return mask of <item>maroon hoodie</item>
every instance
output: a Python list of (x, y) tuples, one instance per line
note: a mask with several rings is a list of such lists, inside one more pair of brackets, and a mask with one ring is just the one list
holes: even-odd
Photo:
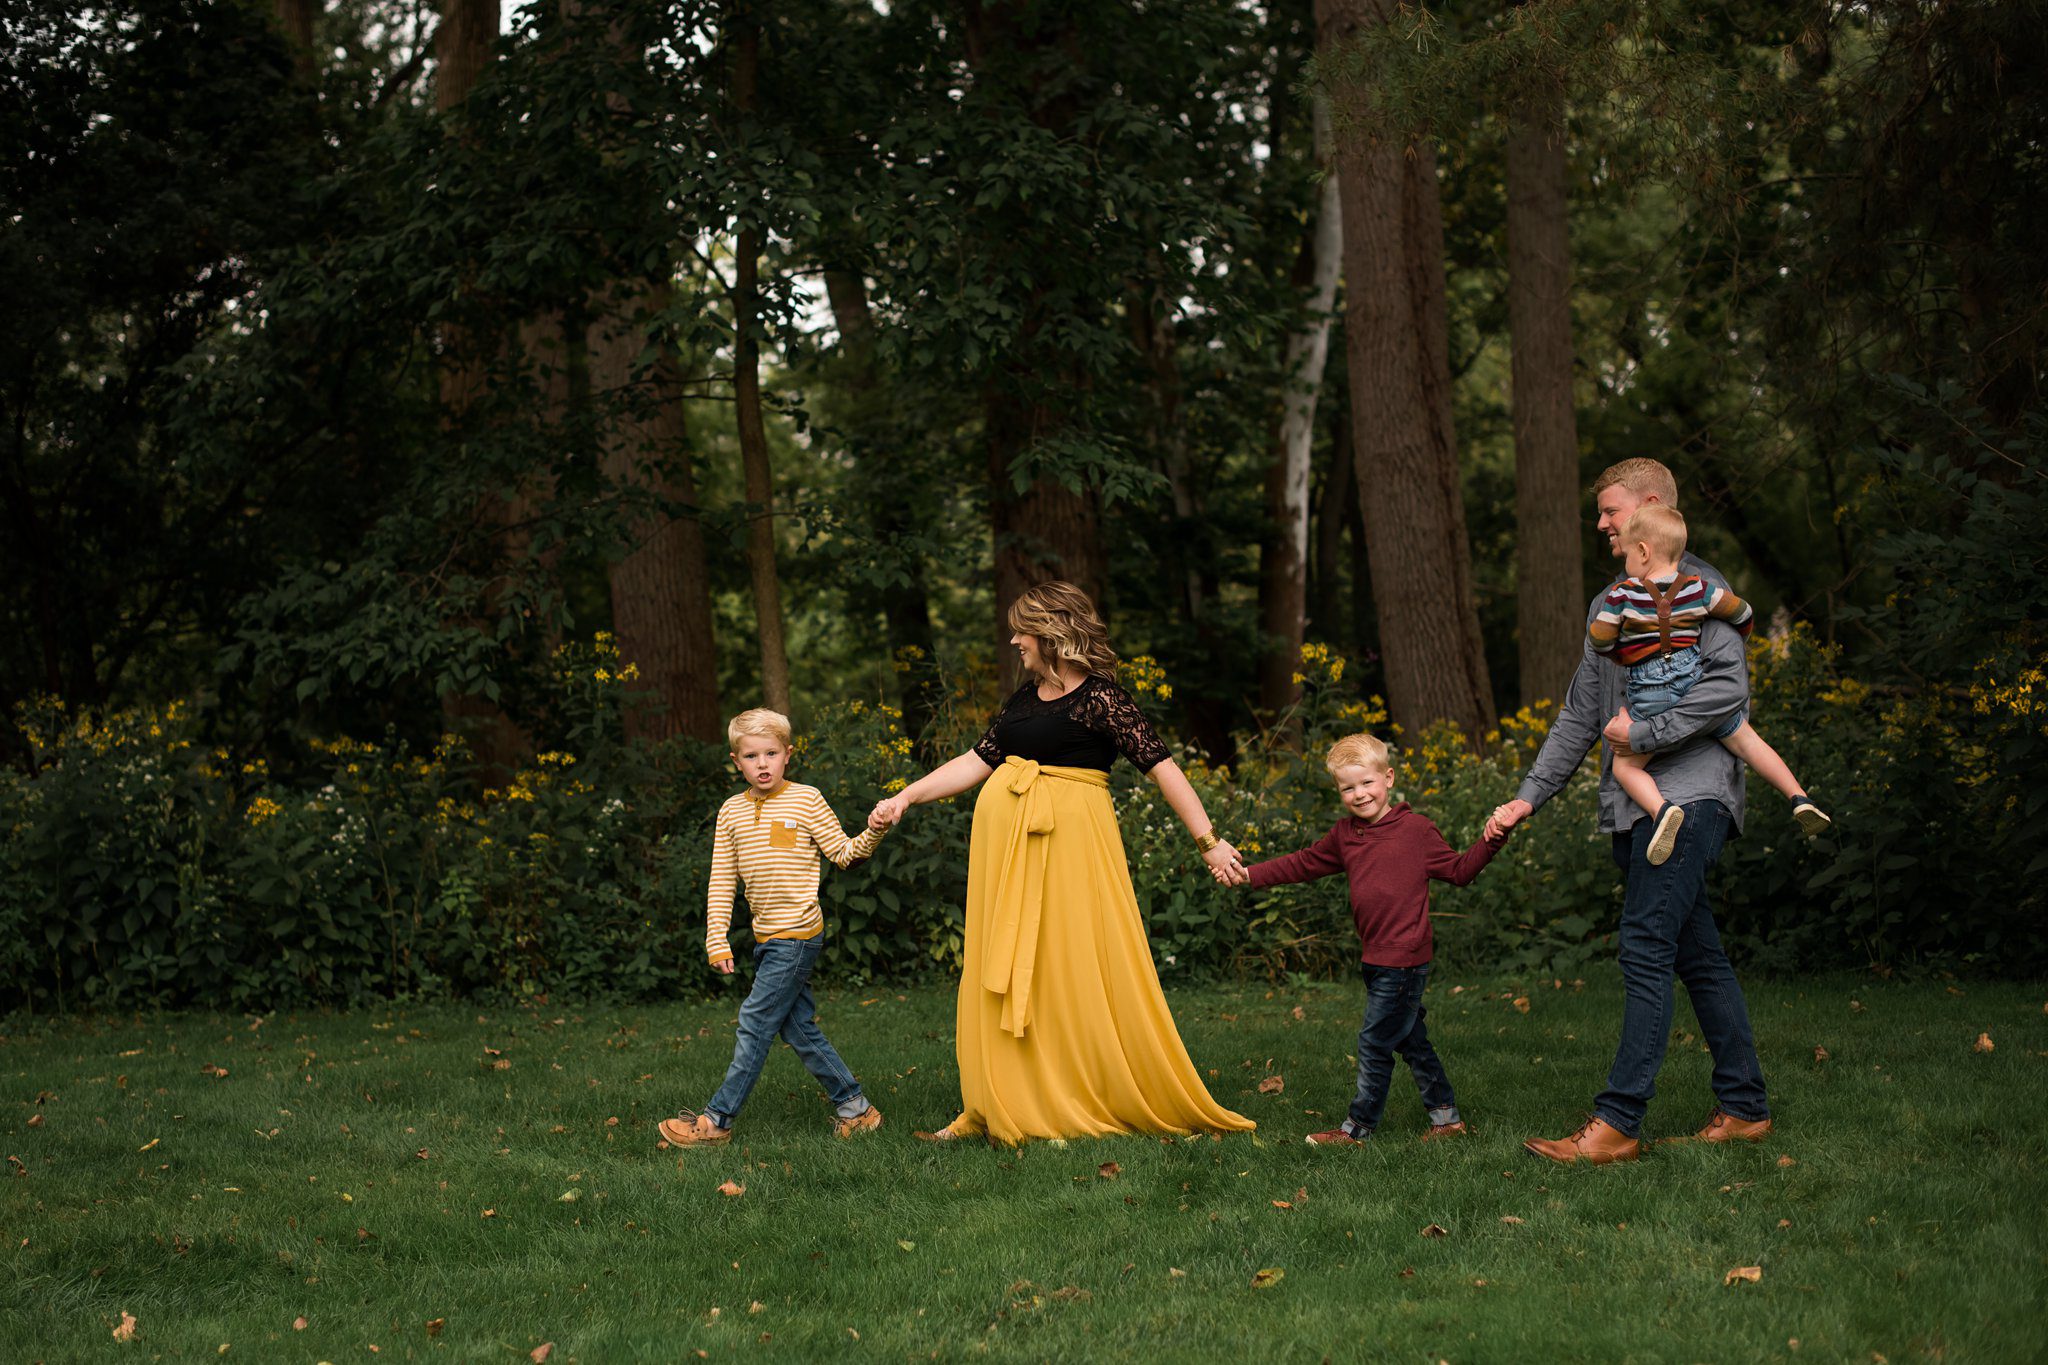
[(1476, 842), (1462, 854), (1454, 852), (1431, 821), (1400, 802), (1372, 823), (1347, 815), (1323, 838), (1302, 851), (1252, 865), (1249, 872), (1254, 889), (1314, 880), (1342, 871), (1348, 878), (1350, 904), (1361, 942), (1361, 961), (1375, 966), (1411, 967), (1432, 961), (1433, 939), (1428, 912), (1428, 881), (1434, 879), (1467, 886), (1502, 847), (1506, 837)]

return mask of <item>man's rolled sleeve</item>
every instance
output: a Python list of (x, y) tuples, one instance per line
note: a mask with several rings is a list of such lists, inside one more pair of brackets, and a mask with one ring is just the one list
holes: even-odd
[(1589, 640), (1582, 649), (1582, 659), (1566, 690), (1565, 699), (1537, 755), (1517, 791), (1517, 798), (1527, 803), (1534, 812), (1567, 784), (1599, 737), (1606, 719), (1602, 712), (1599, 669), (1611, 666), (1594, 651)]

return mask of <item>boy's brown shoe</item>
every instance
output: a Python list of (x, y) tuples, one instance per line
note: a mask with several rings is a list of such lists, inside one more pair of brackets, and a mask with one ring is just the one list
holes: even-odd
[(834, 1124), (834, 1136), (838, 1139), (847, 1139), (860, 1134), (873, 1131), (882, 1127), (883, 1119), (879, 1110), (871, 1105), (862, 1114), (849, 1118), (839, 1118)]
[(1628, 1137), (1598, 1117), (1590, 1117), (1580, 1129), (1564, 1139), (1530, 1139), (1524, 1142), (1525, 1150), (1551, 1160), (1569, 1164), (1583, 1160), (1597, 1165), (1636, 1160), (1642, 1145), (1639, 1139)]
[(1730, 1115), (1717, 1108), (1705, 1126), (1694, 1134), (1660, 1139), (1660, 1145), (1682, 1143), (1693, 1141), (1720, 1143), (1736, 1141), (1759, 1142), (1772, 1132), (1774, 1125), (1772, 1119), (1748, 1120)]
[(1363, 1142), (1341, 1128), (1306, 1135), (1305, 1141), (1308, 1145), (1341, 1147), (1346, 1146), (1364, 1146)]
[(674, 1147), (685, 1147), (715, 1145), (731, 1142), (730, 1128), (720, 1128), (706, 1115), (684, 1111), (677, 1116), (665, 1119), (658, 1124), (659, 1135)]
[(1660, 866), (1669, 859), (1673, 851), (1684, 820), (1684, 810), (1676, 804), (1667, 802), (1657, 816), (1655, 826), (1645, 855), (1647, 864), (1651, 866)]
[(1464, 1121), (1459, 1120), (1450, 1123), (1433, 1125), (1417, 1139), (1424, 1142), (1468, 1136), (1468, 1128)]

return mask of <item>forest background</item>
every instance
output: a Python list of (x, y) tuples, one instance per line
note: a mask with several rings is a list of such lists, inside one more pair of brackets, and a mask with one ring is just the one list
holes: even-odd
[[(1307, 843), (1333, 818), (1318, 747), (1337, 731), (1380, 726), (1402, 744), (1402, 793), (1462, 841), (1514, 786), (1579, 655), (1584, 605), (1612, 568), (1587, 522), (1591, 476), (1629, 455), (1672, 465), (1697, 549), (1758, 605), (1754, 717), (1839, 822), (1807, 845), (1761, 789), (1717, 888), (1730, 944), (1759, 967), (2040, 972), (2047, 717), (2042, 460), (2048, 30), (2040, 3), (1460, 3), (1410, 10), (1380, 0), (750, 4), (350, 0), (0, 0), (0, 576), (0, 1006), (667, 994), (707, 989), (699, 919), (727, 714), (766, 702), (796, 718), (799, 767), (854, 824), (875, 796), (972, 740), (1010, 684), (1001, 615), (1024, 584), (1064, 575), (1103, 602), (1131, 689), (1176, 742), (1221, 831), (1255, 857)], [(1478, 885), (1438, 899), (1441, 950), (1469, 967), (1564, 978), (1605, 953), (1619, 903), (1587, 767)], [(1165, 807), (1126, 770), (1118, 809), (1163, 974), (1326, 974), (1355, 950), (1337, 884), (1245, 896), (1211, 886)], [(919, 810), (869, 864), (826, 880), (832, 975), (857, 982), (946, 970), (958, 953), (967, 802)]]

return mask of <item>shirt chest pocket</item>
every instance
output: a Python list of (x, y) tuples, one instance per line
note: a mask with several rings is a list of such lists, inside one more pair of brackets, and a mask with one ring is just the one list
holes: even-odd
[(776, 849), (795, 849), (798, 845), (798, 830), (796, 826), (781, 820), (771, 820), (769, 831), (769, 847)]

